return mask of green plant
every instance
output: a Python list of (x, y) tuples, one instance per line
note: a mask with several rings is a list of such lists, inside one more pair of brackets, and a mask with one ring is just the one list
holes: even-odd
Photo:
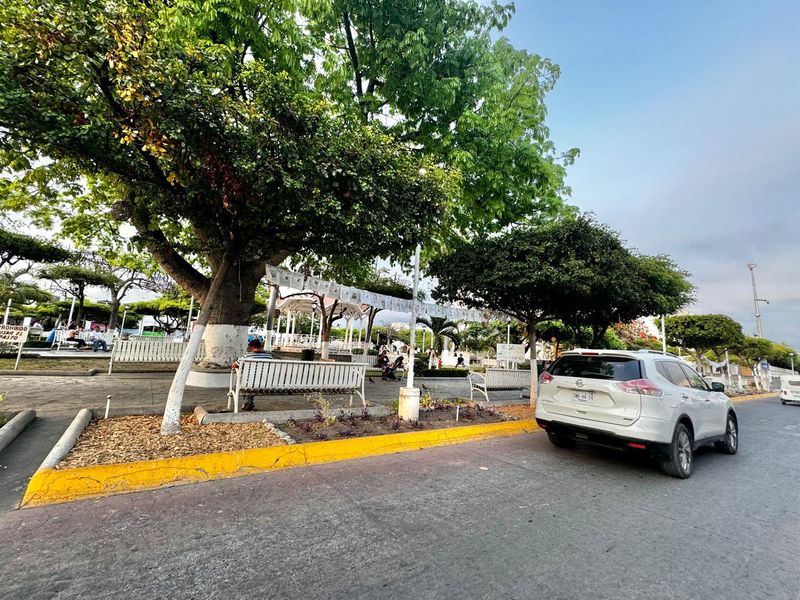
[(314, 417), (319, 423), (324, 421), (329, 425), (331, 424), (330, 419), (335, 423), (337, 417), (328, 415), (331, 405), (330, 401), (324, 397), (321, 393), (317, 392), (306, 396), (307, 401), (314, 404)]
[(395, 415), (398, 413), (399, 409), (399, 399), (396, 399), (391, 402), (389, 406), (390, 410), (390, 414), (394, 414)]
[(363, 355), (363, 348), (353, 348), (350, 352), (354, 355)]
[(434, 407), (434, 400), (431, 392), (427, 390), (420, 400), (420, 408), (424, 410), (432, 410)]

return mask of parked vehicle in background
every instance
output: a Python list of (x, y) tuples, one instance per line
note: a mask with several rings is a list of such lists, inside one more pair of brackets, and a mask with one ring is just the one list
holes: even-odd
[(784, 404), (795, 403), (800, 404), (800, 375), (782, 375), (780, 378), (780, 395), (781, 403)]
[(708, 384), (695, 370), (673, 355), (647, 351), (627, 351), (579, 349), (563, 353), (540, 377), (536, 414), (537, 423), (546, 431), (551, 442), (558, 447), (571, 447), (580, 440), (603, 445), (649, 452), (658, 459), (665, 473), (685, 479), (693, 473), (694, 450), (700, 446), (712, 443), (727, 454), (736, 454), (738, 447), (738, 420), (722, 383)]

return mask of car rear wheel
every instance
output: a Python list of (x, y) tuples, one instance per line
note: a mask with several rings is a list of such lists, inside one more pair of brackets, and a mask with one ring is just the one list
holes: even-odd
[(672, 442), (669, 448), (669, 455), (661, 460), (661, 468), (665, 473), (674, 477), (683, 478), (688, 478), (692, 474), (693, 462), (693, 441), (691, 433), (684, 423), (679, 423), (675, 429)]
[(572, 438), (562, 435), (551, 432), (547, 432), (548, 437), (550, 441), (554, 446), (562, 448), (568, 448), (570, 449), (575, 447), (576, 441)]
[(738, 449), (738, 425), (736, 419), (732, 413), (729, 413), (727, 419), (725, 436), (722, 441), (716, 444), (717, 448), (727, 454), (733, 455), (737, 453)]

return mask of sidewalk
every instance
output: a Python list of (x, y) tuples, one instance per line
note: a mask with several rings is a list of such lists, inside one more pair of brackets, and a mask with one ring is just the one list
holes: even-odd
[[(30, 376), (0, 376), (0, 391), (7, 394), (4, 410), (13, 411), (31, 408), (36, 410), (39, 417), (73, 415), (81, 408), (104, 409), (107, 395), (112, 395), (111, 405), (113, 409), (163, 409), (172, 379), (172, 373), (116, 373), (111, 375), (99, 374), (92, 377)], [(414, 381), (424, 392), (429, 392), (436, 398), (469, 398), (469, 387), (466, 378), (419, 378)], [(226, 389), (207, 389), (186, 387), (183, 405), (187, 410), (198, 404), (210, 410), (224, 408), (227, 402)], [(366, 397), (369, 404), (390, 405), (399, 398), (399, 390), (405, 382), (382, 381), (378, 376), (365, 382)], [(256, 409), (261, 410), (291, 410), (312, 408), (303, 393), (264, 396), (256, 398)], [(519, 391), (490, 391), (492, 402), (519, 403)], [(345, 407), (349, 401), (349, 395), (329, 395), (335, 407)], [(355, 398), (354, 406), (360, 402)]]

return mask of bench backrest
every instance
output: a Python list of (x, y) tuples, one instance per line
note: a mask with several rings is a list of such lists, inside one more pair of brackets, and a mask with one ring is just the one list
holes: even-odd
[[(117, 341), (114, 347), (112, 358), (113, 362), (180, 362), (187, 343), (168, 341), (122, 340), (124, 341)], [(205, 355), (204, 344), (200, 344), (195, 358), (195, 362), (203, 359)]]
[(360, 389), (363, 383), (366, 366), (352, 363), (295, 361), (283, 360), (245, 360), (239, 360), (239, 387), (246, 390), (329, 391), (343, 391)]
[(486, 385), (487, 389), (516, 389), (528, 387), (530, 384), (531, 374), (531, 370), (506, 369), (490, 368), (486, 370)]

